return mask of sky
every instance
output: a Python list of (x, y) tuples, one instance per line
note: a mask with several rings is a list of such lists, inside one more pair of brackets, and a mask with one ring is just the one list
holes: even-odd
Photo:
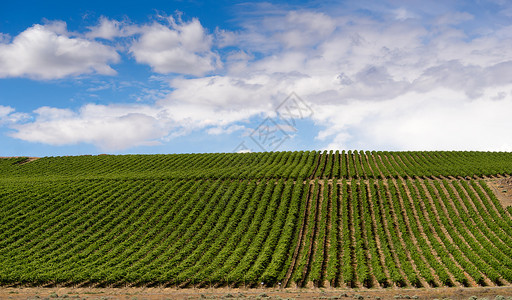
[(505, 0), (453, 0), (431, 1), (412, 0), (288, 1), (251, 2), (245, 1), (122, 1), (26, 1), (0, 2), (0, 156), (54, 156), (91, 154), (182, 153), (317, 150), (447, 150), (512, 151), (512, 2)]

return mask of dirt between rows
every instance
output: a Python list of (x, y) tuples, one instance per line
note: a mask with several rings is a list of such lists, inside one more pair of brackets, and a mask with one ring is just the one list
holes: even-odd
[(504, 287), (482, 287), (460, 288), (427, 288), (405, 289), (394, 288), (384, 289), (323, 289), (319, 288), (303, 289), (273, 289), (269, 288), (261, 289), (227, 288), (196, 289), (192, 288), (185, 289), (165, 288), (40, 288), (34, 287), (20, 288), (0, 287), (0, 299), (120, 299), (149, 299), (259, 299), (380, 299), (425, 299), (468, 299), (473, 296), (494, 300), (496, 296), (512, 297), (512, 285)]

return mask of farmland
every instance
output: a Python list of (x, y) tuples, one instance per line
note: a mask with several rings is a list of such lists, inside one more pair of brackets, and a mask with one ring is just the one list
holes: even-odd
[(314, 287), (374, 288), (395, 287), (410, 288), (500, 286), (512, 286), (512, 208), (503, 205), (490, 181), (507, 181), (512, 172), (512, 153), (494, 152), (428, 152), (299, 151), (290, 152), (148, 155), (49, 157), (32, 160), (22, 158), (0, 158), (0, 283), (5, 286), (22, 285), (104, 287), (128, 286), (207, 287)]

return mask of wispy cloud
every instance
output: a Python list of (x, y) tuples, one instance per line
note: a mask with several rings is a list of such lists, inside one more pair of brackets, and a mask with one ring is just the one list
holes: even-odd
[(28, 114), (16, 112), (14, 108), (7, 106), (0, 105), (0, 125), (10, 125), (18, 123), (22, 121), (24, 121), (30, 118)]

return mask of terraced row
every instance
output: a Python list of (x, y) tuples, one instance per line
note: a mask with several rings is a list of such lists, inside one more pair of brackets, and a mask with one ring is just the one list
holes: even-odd
[(297, 151), (291, 152), (234, 153), (194, 154), (150, 155), (116, 155), (57, 157), (45, 157), (25, 164), (23, 158), (0, 159), (0, 173), (5, 178), (13, 178), (17, 180), (29, 176), (31, 180), (38, 179), (102, 178), (107, 179), (119, 178), (130, 179), (235, 179), (239, 180), (256, 179), (293, 179), (297, 180), (312, 179), (339, 179), (343, 178), (374, 179), (408, 177), (432, 177), (451, 176), (474, 177), (504, 175), (512, 175), (512, 153), (500, 152), (403, 152), (323, 151)]

